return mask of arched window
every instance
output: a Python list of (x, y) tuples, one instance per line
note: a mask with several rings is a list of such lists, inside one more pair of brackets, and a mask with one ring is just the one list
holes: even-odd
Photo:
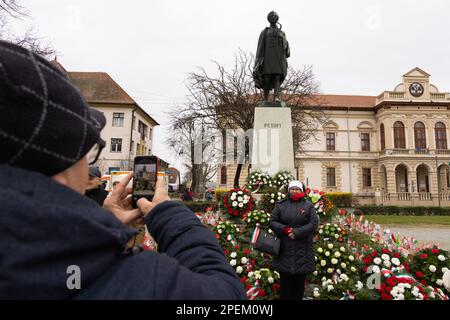
[(227, 183), (227, 170), (226, 166), (222, 166), (221, 169), (221, 182), (220, 182), (222, 185), (226, 185)]
[(405, 135), (405, 128), (403, 123), (399, 121), (398, 121), (394, 123), (394, 147), (397, 149), (404, 149), (406, 148)]
[(447, 145), (446, 128), (445, 124), (441, 122), (437, 122), (435, 126), (435, 133), (436, 149), (447, 149)]
[(421, 122), (416, 122), (414, 125), (415, 149), (426, 149), (426, 134), (425, 125)]
[(380, 136), (381, 146), (381, 150), (385, 150), (386, 146), (385, 148), (385, 133), (384, 124), (381, 124), (380, 127)]

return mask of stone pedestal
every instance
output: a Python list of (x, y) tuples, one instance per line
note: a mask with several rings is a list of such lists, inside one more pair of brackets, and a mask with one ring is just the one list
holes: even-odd
[(296, 176), (294, 164), (293, 137), (292, 133), (291, 112), (291, 108), (275, 107), (269, 107), (279, 103), (281, 107), (283, 102), (262, 102), (260, 107), (255, 108), (254, 124), (251, 159), (251, 172), (259, 170), (267, 173), (271, 175), (284, 170), (290, 171), (293, 176)]

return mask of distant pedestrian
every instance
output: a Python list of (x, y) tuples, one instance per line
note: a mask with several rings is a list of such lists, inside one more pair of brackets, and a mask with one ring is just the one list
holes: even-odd
[(100, 180), (102, 175), (100, 171), (97, 167), (93, 166), (89, 167), (89, 182), (85, 195), (95, 201), (101, 206), (103, 206), (104, 201), (108, 195), (108, 193), (103, 187), (101, 184)]

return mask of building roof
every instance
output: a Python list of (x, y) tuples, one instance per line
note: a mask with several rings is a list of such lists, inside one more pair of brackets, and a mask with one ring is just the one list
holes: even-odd
[(126, 104), (137, 104), (107, 73), (101, 72), (68, 72), (68, 74), (73, 83), (79, 88), (88, 102), (93, 103), (103, 103)]
[(159, 124), (126, 93), (126, 91), (105, 72), (66, 72), (71, 80), (80, 90), (88, 103), (119, 104), (134, 106), (140, 110), (144, 115), (148, 117), (155, 126)]
[(323, 107), (340, 107), (363, 108), (375, 108), (376, 98), (375, 96), (346, 95), (334, 95), (316, 94), (310, 103), (316, 105), (318, 104)]

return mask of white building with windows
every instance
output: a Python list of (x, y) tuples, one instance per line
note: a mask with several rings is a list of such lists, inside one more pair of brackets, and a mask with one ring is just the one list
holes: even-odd
[[(303, 151), (295, 155), (297, 178), (312, 187), (331, 192), (352, 192), (356, 202), (362, 204), (418, 206), (450, 206), (450, 150), (448, 146), (450, 119), (450, 93), (439, 91), (437, 86), (430, 83), (430, 75), (419, 68), (415, 68), (402, 76), (402, 82), (394, 87), (393, 91), (385, 91), (377, 96), (335, 95), (319, 95), (321, 107), (328, 116), (328, 122), (319, 125), (316, 137), (303, 146)], [(217, 182), (222, 187), (228, 188), (232, 187), (236, 164), (218, 166)], [(248, 172), (246, 165), (242, 170), (241, 181), (245, 180)]]
[(102, 138), (106, 141), (106, 145), (97, 163), (102, 173), (107, 174), (114, 171), (132, 170), (134, 157), (141, 155), (151, 155), (153, 148), (153, 128), (159, 124), (132, 99), (107, 73), (99, 72), (66, 72), (74, 84), (78, 86), (90, 106), (104, 113), (107, 123), (101, 134)]

